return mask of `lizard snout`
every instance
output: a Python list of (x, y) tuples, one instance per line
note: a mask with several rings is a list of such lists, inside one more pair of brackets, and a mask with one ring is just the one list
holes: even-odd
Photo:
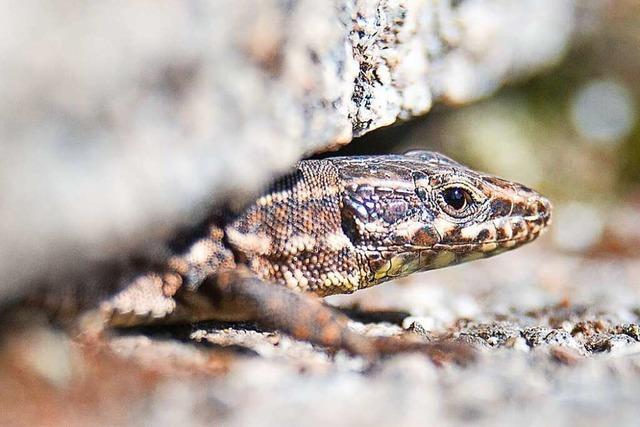
[(546, 198), (536, 193), (534, 196), (530, 196), (527, 200), (527, 214), (524, 218), (528, 229), (528, 236), (527, 240), (533, 240), (541, 234), (550, 223), (551, 220), (552, 206), (551, 202)]
[(541, 220), (543, 226), (546, 226), (550, 223), (552, 210), (552, 205), (550, 201), (546, 198), (540, 195), (539, 195), (530, 201), (530, 211), (535, 215)]

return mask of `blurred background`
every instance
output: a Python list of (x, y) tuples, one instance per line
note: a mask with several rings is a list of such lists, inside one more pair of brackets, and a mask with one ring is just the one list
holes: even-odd
[[(15, 143), (0, 145), (0, 184), (9, 189), (0, 200), (2, 234), (0, 301), (21, 294), (34, 277), (57, 278), (53, 285), (65, 286), (66, 273), (93, 261), (126, 255), (138, 243), (165, 237), (174, 225), (193, 222), (213, 198), (222, 203), (230, 196), (244, 197), (306, 153), (319, 152), (331, 141), (334, 155), (383, 154), (417, 148), (439, 151), (467, 165), (533, 187), (554, 203), (553, 225), (537, 242), (494, 258), (412, 276), (350, 295), (326, 298), (330, 304), (372, 316), (351, 326), (361, 332), (385, 335), (411, 330), (431, 339), (442, 336), (474, 344), (479, 360), (470, 366), (437, 368), (419, 356), (405, 354), (370, 369), (346, 354), (329, 355), (321, 349), (251, 325), (198, 324), (174, 328), (133, 330), (99, 337), (75, 336), (43, 324), (21, 330), (9, 322), (0, 353), (0, 425), (413, 425), (533, 425), (636, 426), (640, 382), (640, 1), (630, 0), (367, 2), (338, 2), (256, 2), (255, 6), (166, 1), (152, 11), (145, 3), (103, 2), (84, 7), (63, 0), (49, 10), (38, 0), (12, 4), (14, 14), (0, 14), (0, 59), (13, 66), (0, 86), (0, 136)], [(390, 71), (385, 66), (398, 58), (383, 56), (389, 48), (407, 62)], [(524, 46), (541, 50), (513, 56)], [(441, 81), (453, 76), (453, 93)], [(383, 127), (409, 115), (417, 118)], [(466, 86), (465, 76), (479, 77)]]

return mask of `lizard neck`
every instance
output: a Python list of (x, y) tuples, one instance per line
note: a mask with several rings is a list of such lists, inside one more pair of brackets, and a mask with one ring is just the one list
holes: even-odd
[(283, 177), (272, 186), (225, 229), (229, 245), (239, 262), (245, 264), (257, 275), (266, 281), (276, 282), (297, 290), (314, 292), (319, 295), (353, 292), (368, 282), (370, 274), (363, 254), (356, 250), (342, 228), (341, 210), (344, 187), (335, 165), (329, 160), (311, 160), (300, 162), (292, 173)]

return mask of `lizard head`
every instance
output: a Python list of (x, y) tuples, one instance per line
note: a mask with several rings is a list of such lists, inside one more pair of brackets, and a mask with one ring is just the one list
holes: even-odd
[(364, 156), (336, 162), (345, 187), (342, 200), (342, 228), (356, 249), (366, 261), (370, 285), (415, 272), (445, 267), (467, 261), (499, 254), (533, 240), (543, 231), (550, 221), (551, 205), (547, 199), (525, 186), (470, 169), (440, 154), (426, 151), (412, 151), (402, 156)]

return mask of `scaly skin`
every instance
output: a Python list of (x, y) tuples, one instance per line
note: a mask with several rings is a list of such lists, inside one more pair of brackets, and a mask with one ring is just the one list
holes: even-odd
[(308, 295), (323, 296), (351, 292), (419, 271), (439, 268), (504, 252), (536, 238), (549, 223), (551, 204), (537, 193), (523, 186), (469, 169), (439, 154), (425, 151), (415, 151), (402, 155), (349, 157), (301, 161), (293, 172), (277, 181), (254, 202), (237, 212), (218, 213), (209, 220), (199, 236), (170, 245), (173, 254), (165, 268), (144, 272), (122, 283), (121, 291), (101, 302), (98, 312), (112, 325), (127, 325), (159, 321), (190, 321), (207, 319), (238, 320), (252, 319), (272, 327), (282, 329), (295, 337), (369, 356), (416, 347), (414, 342), (373, 340), (351, 332), (347, 327), (347, 319)]
[[(439, 154), (423, 151), (415, 151), (403, 156), (362, 156), (300, 162), (295, 173), (282, 179), (226, 228), (230, 249), (259, 277), (266, 281), (281, 283), (292, 289), (311, 292), (323, 296), (340, 293), (349, 293), (401, 276), (494, 255), (532, 240), (545, 228), (550, 216), (550, 204), (546, 199), (526, 187), (471, 170)], [(443, 192), (456, 189), (463, 193), (466, 206), (457, 211), (443, 200)]]

